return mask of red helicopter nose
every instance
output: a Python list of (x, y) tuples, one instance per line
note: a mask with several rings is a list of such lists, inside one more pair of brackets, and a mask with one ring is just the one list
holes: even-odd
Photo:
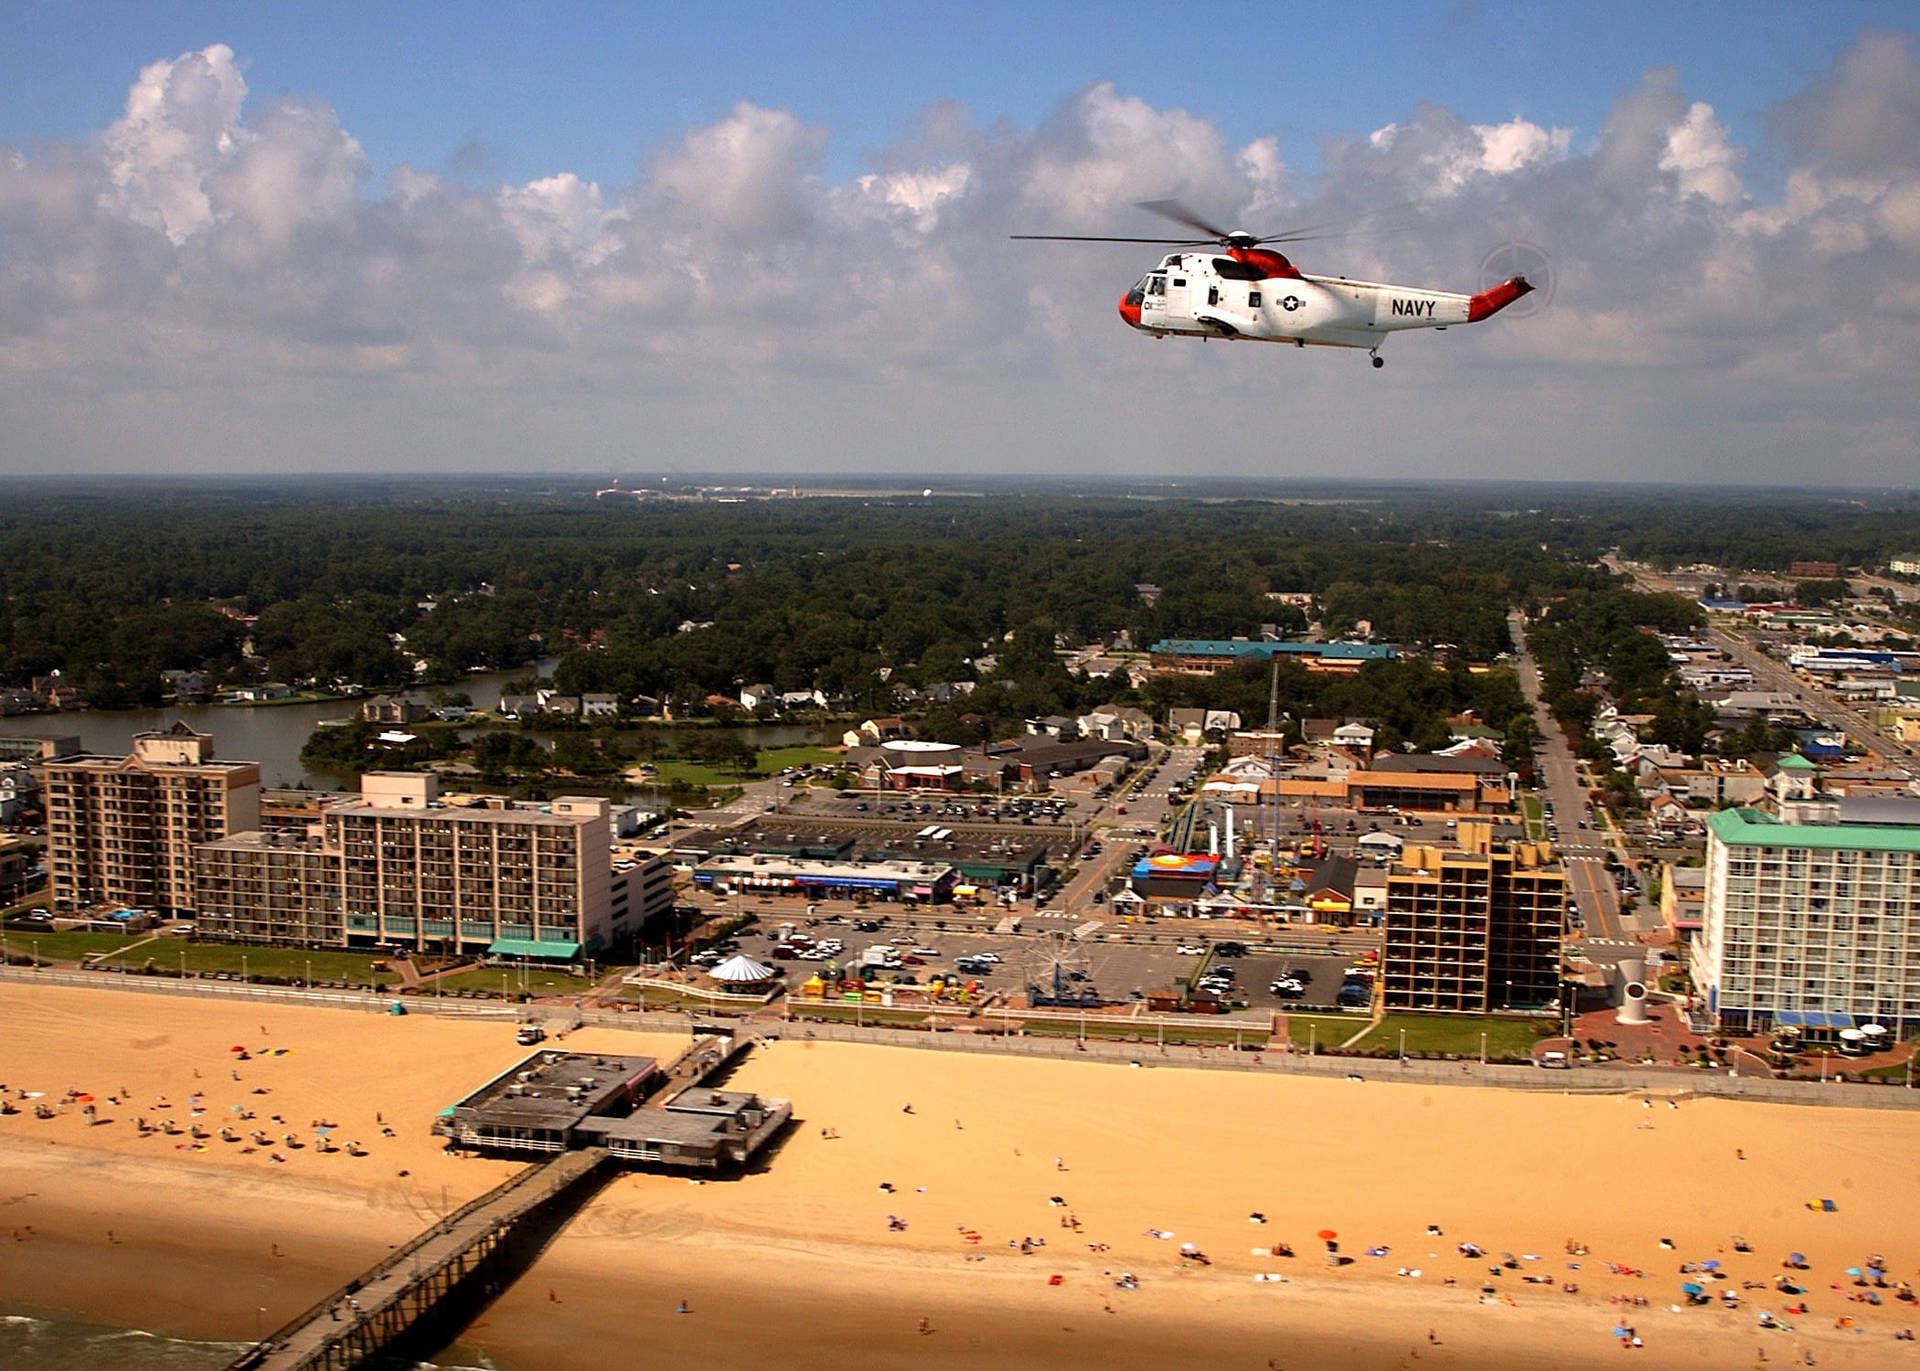
[(1123, 296), (1118, 305), (1118, 311), (1123, 320), (1136, 329), (1141, 327), (1141, 308), (1140, 304), (1133, 302), (1129, 296)]

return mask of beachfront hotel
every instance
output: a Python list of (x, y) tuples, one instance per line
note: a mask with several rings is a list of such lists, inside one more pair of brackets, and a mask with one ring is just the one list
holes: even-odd
[(197, 921), (204, 932), (237, 940), (313, 946), (390, 947), (566, 960), (620, 940), (672, 905), (671, 873), (662, 859), (612, 863), (607, 799), (561, 796), (549, 802), (517, 802), (490, 796), (440, 797), (434, 775), (377, 771), (363, 777), (360, 796), (323, 806), (315, 823), (292, 831), (246, 833), (202, 845), (195, 853)]
[(1560, 968), (1566, 901), (1565, 873), (1544, 843), (1494, 843), (1491, 823), (1462, 822), (1458, 829), (1459, 851), (1409, 845), (1389, 874), (1381, 968), (1382, 993), (1387, 1009), (1469, 1013), (1543, 1009), (1561, 993)]
[(1707, 865), (1701, 931), (1691, 947), (1691, 974), (1704, 1006), (1723, 1027), (1767, 1030), (1788, 1025), (1829, 1033), (1876, 1023), (1898, 1031), (1920, 1021), (1920, 800), (1822, 799), (1782, 800), (1780, 817), (1753, 809), (1728, 809), (1708, 817)]
[(166, 730), (135, 735), (132, 755), (123, 757), (83, 754), (46, 760), (47, 862), (54, 906), (65, 910), (107, 904), (171, 913), (194, 908), (193, 848), (259, 825), (260, 769), (254, 762), (214, 760), (213, 739), (178, 722)]

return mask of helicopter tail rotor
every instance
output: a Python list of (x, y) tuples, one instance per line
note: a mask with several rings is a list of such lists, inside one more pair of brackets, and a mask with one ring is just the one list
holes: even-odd
[(1500, 290), (1504, 284), (1517, 278), (1529, 288), (1512, 297), (1503, 308), (1508, 319), (1530, 318), (1540, 313), (1553, 301), (1558, 279), (1551, 257), (1544, 249), (1530, 242), (1517, 240), (1502, 244), (1488, 252), (1481, 262), (1479, 272), (1479, 294), (1486, 296)]

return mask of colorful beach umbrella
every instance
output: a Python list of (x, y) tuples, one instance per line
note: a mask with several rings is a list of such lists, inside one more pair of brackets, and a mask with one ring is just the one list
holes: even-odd
[(1318, 1231), (1317, 1237), (1323, 1240), (1333, 1240), (1339, 1236), (1335, 1230), (1328, 1229)]

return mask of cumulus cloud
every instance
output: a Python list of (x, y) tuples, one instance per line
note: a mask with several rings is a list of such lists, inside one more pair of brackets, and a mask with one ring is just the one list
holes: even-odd
[[(1032, 129), (985, 122), (950, 100), (928, 106), (913, 133), (840, 180), (825, 173), (831, 132), (750, 101), (639, 155), (640, 177), (605, 188), (562, 168), (520, 185), (476, 187), (403, 165), (372, 175), (363, 150), (323, 100), (253, 100), (236, 54), (218, 44), (144, 67), (119, 118), (87, 144), (0, 152), (0, 403), (15, 420), (0, 458), (11, 469), (202, 462), (449, 465), (604, 464), (975, 468), (1526, 475), (1705, 475), (1754, 460), (1753, 413), (1787, 413), (1857, 455), (1823, 470), (1904, 471), (1920, 433), (1910, 412), (1920, 305), (1920, 72), (1902, 40), (1870, 35), (1776, 115), (1789, 166), (1780, 193), (1760, 198), (1741, 179), (1748, 152), (1676, 70), (1650, 70), (1590, 133), (1520, 117), (1482, 124), (1424, 104), (1369, 132), (1327, 137), (1316, 172), (1288, 165), (1272, 134), (1235, 144), (1210, 120), (1100, 82), (1065, 97)], [(1394, 341), (1383, 377), (1341, 355), (1144, 340), (1119, 325), (1112, 302), (1157, 254), (1151, 246), (1008, 243), (1008, 233), (1156, 234), (1166, 227), (1133, 206), (1164, 195), (1256, 231), (1394, 212), (1393, 231), (1298, 246), (1303, 269), (1472, 290), (1487, 250), (1510, 238), (1545, 244), (1559, 271), (1558, 298), (1541, 317)], [(1374, 433), (1422, 432), (1420, 464), (1352, 429), (1362, 408)], [(1794, 475), (1785, 455), (1748, 477)]]

